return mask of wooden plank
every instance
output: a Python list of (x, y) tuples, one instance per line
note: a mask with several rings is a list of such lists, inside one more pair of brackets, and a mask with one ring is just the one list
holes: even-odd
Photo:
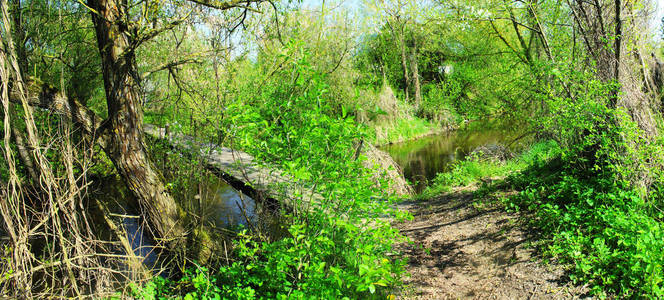
[[(225, 180), (234, 188), (241, 191), (256, 200), (264, 202), (284, 204), (293, 208), (308, 208), (313, 204), (319, 204), (322, 197), (316, 193), (312, 193), (312, 189), (303, 186), (296, 183), (278, 169), (265, 167), (260, 164), (250, 155), (244, 152), (208, 143), (204, 144), (196, 141), (193, 137), (181, 134), (170, 134), (167, 138), (165, 129), (149, 124), (144, 124), (144, 131), (151, 136), (161, 139), (167, 139), (174, 148), (187, 151), (202, 158), (207, 168)], [(298, 207), (294, 201), (302, 201), (303, 205)]]

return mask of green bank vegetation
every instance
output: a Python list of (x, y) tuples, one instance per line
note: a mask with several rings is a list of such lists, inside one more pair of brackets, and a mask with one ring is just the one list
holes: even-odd
[[(529, 214), (545, 255), (569, 265), (571, 280), (590, 285), (595, 295), (634, 298), (664, 297), (662, 210), (662, 85), (661, 40), (655, 38), (654, 3), (648, 0), (630, 1), (362, 1), (357, 3), (277, 1), (139, 1), (93, 0), (78, 2), (31, 0), (0, 1), (2, 11), (0, 64), (3, 161), (0, 165), (0, 210), (3, 228), (0, 294), (11, 297), (113, 297), (208, 299), (394, 298), (402, 287), (406, 260), (394, 245), (405, 240), (391, 223), (410, 216), (394, 209), (394, 204), (408, 196), (393, 191), (394, 178), (369, 167), (377, 153), (362, 144), (386, 144), (450, 129), (478, 120), (500, 120), (520, 128), (531, 147), (508, 161), (469, 157), (438, 177), (419, 199), (423, 201), (487, 177), (504, 178), (505, 186), (518, 193), (503, 200), (507, 209)], [(290, 207), (277, 206), (280, 234), (256, 227), (220, 229), (207, 223), (200, 190), (211, 174), (197, 155), (187, 155), (161, 142), (144, 137), (143, 123), (169, 128), (170, 132), (192, 136), (202, 144), (223, 145), (252, 154), (263, 167), (281, 171), (306, 190), (294, 194)], [(126, 214), (116, 210), (116, 201), (92, 191), (112, 175), (125, 184), (117, 189), (137, 211), (145, 234), (155, 238), (156, 264), (143, 264), (127, 234)], [(311, 204), (305, 194), (318, 194), (321, 201)]]
[[(661, 179), (658, 164), (662, 143), (656, 140), (648, 142), (641, 138), (647, 134), (621, 109), (607, 108), (610, 90), (603, 84), (591, 81), (589, 93), (578, 103), (570, 106), (569, 99), (551, 98), (550, 107), (560, 107), (554, 114), (541, 120), (547, 127), (551, 140), (536, 143), (516, 157), (507, 161), (489, 160), (472, 157), (456, 163), (450, 172), (439, 174), (434, 183), (420, 197), (426, 199), (449, 191), (454, 187), (476, 184), (480, 187), (478, 195), (492, 194), (498, 191), (517, 191), (506, 196), (498, 195), (508, 211), (523, 212), (539, 240), (536, 244), (545, 256), (570, 265), (570, 279), (580, 284), (590, 284), (592, 294), (604, 297), (608, 295), (624, 298), (658, 298), (662, 296), (662, 264), (664, 256), (661, 252), (664, 242), (661, 234), (662, 218), (660, 189)], [(499, 179), (488, 185), (480, 180), (488, 178)]]

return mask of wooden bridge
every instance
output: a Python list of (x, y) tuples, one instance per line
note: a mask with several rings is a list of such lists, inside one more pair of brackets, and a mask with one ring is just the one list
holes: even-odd
[(161, 139), (167, 139), (174, 148), (187, 151), (202, 158), (207, 168), (223, 179), (234, 188), (241, 191), (256, 200), (273, 204), (281, 203), (296, 209), (295, 201), (302, 201), (304, 205), (300, 207), (308, 207), (312, 204), (320, 202), (321, 196), (315, 193), (309, 188), (297, 184), (287, 176), (275, 168), (270, 168), (259, 165), (252, 156), (244, 152), (213, 144), (204, 144), (196, 141), (193, 137), (181, 134), (167, 134), (167, 130), (146, 123), (143, 130), (150, 136)]

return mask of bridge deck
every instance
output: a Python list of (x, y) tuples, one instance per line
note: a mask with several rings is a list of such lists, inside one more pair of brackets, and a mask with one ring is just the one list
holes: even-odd
[(212, 144), (202, 144), (190, 136), (179, 134), (170, 134), (166, 137), (166, 130), (146, 123), (143, 130), (148, 134), (159, 139), (167, 139), (173, 147), (189, 151), (201, 156), (206, 164), (206, 167), (228, 182), (234, 188), (239, 190), (258, 201), (268, 201), (294, 207), (293, 201), (303, 201), (305, 205), (300, 207), (307, 207), (313, 203), (317, 203), (322, 197), (314, 192), (309, 188), (296, 184), (276, 168), (269, 168), (259, 165), (252, 156), (244, 152)]

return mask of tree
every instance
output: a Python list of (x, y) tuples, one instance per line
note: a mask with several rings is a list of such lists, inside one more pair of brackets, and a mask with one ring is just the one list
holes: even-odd
[[(140, 17), (131, 15), (129, 9), (133, 4), (118, 0), (89, 0), (86, 5), (92, 19), (98, 49), (100, 56), (108, 118), (103, 120), (74, 98), (69, 97), (64, 93), (38, 81), (30, 81), (26, 96), (30, 103), (70, 117), (101, 145), (129, 189), (136, 197), (157, 238), (163, 239), (172, 251), (183, 245), (187, 232), (181, 221), (181, 213), (176, 202), (165, 188), (164, 181), (147, 154), (143, 130), (143, 109), (140, 89), (141, 79), (138, 72), (135, 52), (139, 46), (158, 35), (182, 23), (182, 18), (160, 22), (159, 6), (145, 5)], [(242, 8), (246, 12), (251, 4), (263, 2), (260, 0), (236, 1), (223, 2), (199, 0), (191, 0), (196, 4), (215, 9), (226, 10), (234, 8)], [(18, 102), (20, 90), (13, 90), (12, 99)], [(164, 10), (175, 3), (161, 5)], [(160, 24), (159, 28), (150, 25)]]

